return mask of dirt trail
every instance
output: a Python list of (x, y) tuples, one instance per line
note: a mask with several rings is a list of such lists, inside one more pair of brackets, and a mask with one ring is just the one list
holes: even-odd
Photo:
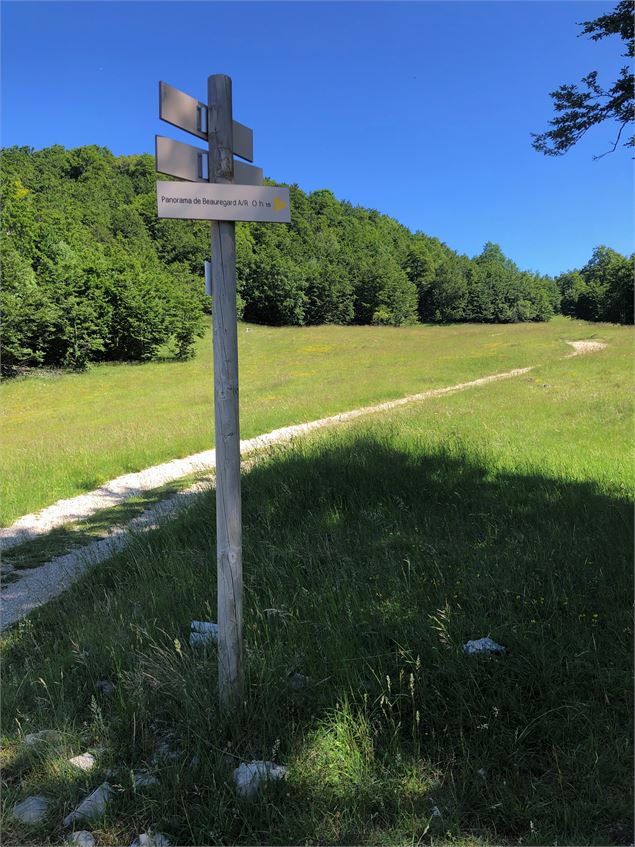
[[(213, 485), (213, 481), (204, 483), (199, 482), (187, 489), (161, 501), (124, 526), (113, 527), (107, 537), (58, 557), (36, 568), (13, 572), (15, 580), (2, 586), (0, 597), (0, 631), (24, 617), (36, 608), (62, 593), (89, 568), (104, 561), (124, 546), (136, 534), (156, 528), (173, 513), (191, 502), (192, 498)], [(46, 533), (55, 527), (84, 518), (101, 509), (116, 505), (131, 497), (197, 471), (213, 469), (215, 465), (215, 450), (208, 450), (185, 458), (168, 462), (137, 473), (121, 476), (88, 494), (60, 501), (39, 512), (22, 517), (11, 526), (0, 530), (0, 549), (6, 549)], [(434, 389), (395, 400), (364, 407), (302, 424), (284, 427), (254, 438), (241, 441), (241, 455), (246, 455), (275, 443), (284, 442), (318, 429), (357, 418), (517, 376), (530, 372), (535, 367), (524, 367), (443, 388)], [(574, 348), (569, 357), (605, 349), (606, 344), (593, 341), (566, 342)]]
[(16, 579), (3, 585), (0, 597), (0, 632), (37, 608), (65, 591), (89, 568), (106, 560), (125, 546), (133, 536), (156, 528), (177, 510), (187, 506), (194, 496), (210, 488), (212, 482), (198, 483), (158, 503), (124, 526), (113, 527), (107, 536), (81, 548), (71, 551), (35, 568), (14, 571), (11, 576)]
[[(0, 550), (5, 550), (47, 533), (57, 527), (81, 520), (100, 510), (118, 505), (127, 499), (136, 496), (193, 473), (215, 468), (215, 450), (212, 449), (154, 466), (139, 472), (121, 476), (86, 494), (67, 499), (62, 499), (40, 511), (23, 516), (9, 527), (0, 529)], [(527, 373), (532, 368), (522, 368), (481, 378), (449, 387), (434, 389), (395, 400), (360, 408), (302, 424), (280, 428), (254, 438), (241, 441), (241, 456), (273, 443), (286, 441), (313, 430), (350, 420), (365, 415), (389, 410), (397, 407)]]
[(566, 342), (575, 349), (572, 353), (568, 354), (567, 358), (582, 354), (597, 352), (606, 348), (607, 344), (603, 342), (587, 340), (585, 341), (572, 341)]

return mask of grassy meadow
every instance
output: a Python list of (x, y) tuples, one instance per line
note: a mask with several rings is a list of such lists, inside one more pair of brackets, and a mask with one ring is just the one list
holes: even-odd
[[(337, 427), (265, 453), (243, 480), (246, 678), (245, 709), (224, 719), (216, 709), (216, 652), (194, 652), (187, 643), (191, 619), (215, 620), (214, 492), (204, 495), (169, 525), (143, 537), (4, 635), (3, 711), (3, 837), (6, 844), (60, 843), (62, 817), (112, 769), (116, 796), (105, 817), (91, 828), (99, 845), (126, 844), (149, 826), (167, 834), (173, 844), (598, 845), (633, 843), (632, 753), (632, 330), (560, 321), (545, 326), (422, 328), (410, 330), (257, 330), (241, 336), (244, 435), (393, 396), (529, 364), (541, 365), (526, 375)], [(83, 376), (59, 378), (60, 400), (45, 379), (7, 386), (14, 399), (24, 390), (25, 427), (33, 431), (38, 398), (50, 393), (52, 409), (62, 409), (65, 393), (87, 398), (75, 428), (69, 403), (64, 445), (50, 451), (49, 476), (69, 466), (73, 436), (88, 462), (90, 417), (101, 396), (113, 422), (113, 465), (90, 470), (92, 477), (169, 457), (169, 435), (188, 452), (201, 448), (209, 402), (207, 358), (188, 363), (100, 369)], [(249, 759), (272, 759), (290, 768), (287, 780), (270, 786), (252, 804), (237, 800), (230, 781), (233, 766)], [(39, 792), (53, 799), (45, 824), (19, 828), (6, 814), (17, 800)], [(610, 344), (600, 353), (567, 359), (563, 340), (596, 336)], [(467, 656), (463, 642), (487, 635), (509, 649), (504, 656)], [(96, 772), (74, 771), (65, 760), (89, 748), (99, 748)], [(150, 766), (160, 783), (142, 791), (131, 788), (132, 771)], [(58, 735), (35, 749), (24, 745), (23, 734), (54, 728)], [(119, 440), (131, 419), (152, 448)], [(100, 695), (95, 684), (104, 678), (116, 683), (114, 695)], [(157, 419), (181, 423), (161, 441)], [(137, 379), (137, 400), (123, 394), (123, 383)], [(161, 742), (174, 752), (150, 765)], [(306, 686), (293, 686), (294, 672), (307, 676)], [(199, 391), (200, 406), (186, 403)]]
[[(5, 382), (0, 388), (3, 447), (0, 463), (0, 524), (5, 526), (22, 515), (67, 497), (88, 491), (118, 475), (210, 448), (213, 444), (213, 398), (210, 333), (200, 342), (195, 359), (184, 363), (167, 359), (142, 365), (100, 365), (80, 374), (48, 371)], [(615, 339), (630, 337), (628, 328), (558, 318), (543, 324), (420, 326), (410, 328), (352, 327), (271, 328), (241, 324), (239, 328), (241, 411), (241, 432), (244, 439), (284, 425), (303, 422), (356, 407), (523, 366), (551, 362), (571, 351), (564, 341), (584, 338)]]

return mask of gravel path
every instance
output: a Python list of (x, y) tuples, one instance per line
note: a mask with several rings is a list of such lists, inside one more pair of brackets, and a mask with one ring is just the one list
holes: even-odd
[(130, 539), (131, 535), (155, 529), (175, 511), (187, 505), (194, 496), (209, 488), (213, 483), (198, 483), (156, 504), (124, 526), (112, 527), (107, 537), (58, 557), (36, 568), (13, 571), (12, 577), (20, 575), (18, 579), (3, 585), (0, 597), (0, 631), (5, 629), (38, 607), (67, 590), (88, 568), (101, 563), (124, 547)]
[[(215, 468), (215, 450), (212, 449), (161, 464), (142, 471), (121, 476), (86, 494), (67, 499), (62, 499), (41, 511), (23, 516), (9, 527), (0, 529), (0, 550), (4, 550), (47, 533), (57, 527), (80, 520), (102, 509), (118, 505), (128, 499), (193, 473)], [(394, 400), (346, 412), (306, 423), (281, 428), (251, 439), (241, 441), (241, 454), (243, 455), (273, 443), (289, 440), (313, 430), (354, 419), (363, 415), (389, 410), (401, 406), (499, 380), (506, 379), (528, 372), (532, 368), (523, 368), (481, 378), (449, 387), (436, 389)]]
[(588, 341), (580, 341), (566, 342), (575, 349), (574, 351), (567, 356), (572, 357), (578, 355), (588, 353), (597, 352), (606, 348), (607, 344), (602, 342), (586, 340)]
[[(197, 495), (213, 486), (213, 481), (200, 482), (156, 504), (124, 526), (113, 527), (107, 537), (58, 557), (39, 567), (14, 572), (19, 578), (2, 586), (0, 597), (0, 631), (24, 617), (36, 608), (62, 593), (89, 568), (104, 561), (124, 546), (133, 534), (156, 528), (175, 511), (184, 507)], [(22, 517), (11, 526), (0, 530), (0, 549), (6, 549), (46, 533), (55, 527), (84, 518), (99, 510), (116, 505), (131, 497), (197, 471), (215, 469), (215, 450), (208, 450), (185, 458), (168, 462), (137, 473), (121, 476), (90, 493), (58, 502), (39, 512)], [(288, 441), (312, 431), (366, 415), (389, 410), (417, 402), (528, 373), (534, 367), (525, 367), (442, 388), (434, 389), (395, 400), (364, 407), (310, 422), (281, 428), (251, 439), (241, 441), (241, 455), (246, 455), (272, 444)], [(605, 348), (607, 344), (591, 341), (568, 342), (574, 349), (570, 356), (598, 351)]]

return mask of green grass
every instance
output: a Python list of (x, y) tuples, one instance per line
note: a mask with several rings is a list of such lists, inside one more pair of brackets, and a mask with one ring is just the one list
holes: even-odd
[[(244, 710), (225, 720), (216, 711), (216, 653), (194, 654), (187, 645), (190, 619), (215, 619), (215, 554), (212, 491), (162, 530), (135, 539), (131, 546), (5, 635), (3, 692), (5, 809), (31, 792), (52, 797), (52, 814), (39, 829), (20, 829), (3, 814), (5, 844), (59, 842), (61, 818), (112, 764), (121, 764), (116, 801), (94, 831), (99, 844), (130, 843), (135, 834), (153, 825), (179, 844), (314, 844), (597, 845), (631, 843), (632, 835), (632, 381), (630, 332), (620, 331), (603, 353), (546, 363), (536, 372), (320, 433), (269, 453), (246, 474), (243, 485), (244, 525), (246, 694)], [(244, 759), (273, 758), (291, 768), (289, 778), (248, 805), (235, 800), (227, 753)], [(145, 765), (163, 734), (171, 733), (178, 757), (155, 766), (161, 785), (138, 795), (131, 790), (129, 770)], [(104, 747), (96, 775), (71, 775), (62, 761), (90, 746)], [(460, 649), (465, 640), (488, 634), (511, 650), (505, 657), (468, 657)], [(60, 739), (36, 752), (26, 750), (19, 736), (44, 728), (59, 729)], [(311, 677), (309, 687), (295, 692), (287, 680), (294, 670)], [(112, 698), (100, 697), (94, 683), (107, 677), (118, 685)]]
[(108, 536), (113, 528), (125, 526), (154, 506), (191, 486), (196, 482), (201, 482), (213, 479), (213, 473), (209, 471), (202, 471), (185, 476), (164, 485), (127, 499), (118, 505), (97, 511), (80, 521), (59, 526), (42, 535), (14, 546), (3, 553), (0, 569), (8, 572), (4, 577), (3, 582), (18, 577), (10, 571), (37, 567), (59, 556), (86, 546)]
[[(140, 365), (99, 365), (83, 375), (48, 371), (1, 385), (3, 446), (0, 462), (1, 488), (0, 524), (7, 525), (22, 515), (93, 488), (119, 475), (210, 448), (213, 443), (211, 336), (200, 342), (196, 358), (189, 362), (164, 361)], [(407, 328), (363, 327), (270, 328), (239, 325), (241, 432), (244, 439), (285, 425), (307, 421), (352, 408), (509, 369), (551, 361), (570, 352), (564, 341), (591, 337), (609, 340), (626, 336), (629, 329), (558, 318), (547, 324), (426, 326)]]

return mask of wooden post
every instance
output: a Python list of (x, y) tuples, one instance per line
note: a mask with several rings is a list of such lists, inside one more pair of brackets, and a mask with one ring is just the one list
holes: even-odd
[[(236, 294), (235, 222), (211, 221), (214, 388), (216, 464), (216, 511), (217, 543), (219, 698), (221, 709), (226, 711), (242, 703), (242, 568), (239, 403)], [(229, 76), (213, 75), (208, 78), (208, 100), (209, 182), (233, 183), (232, 85)]]

